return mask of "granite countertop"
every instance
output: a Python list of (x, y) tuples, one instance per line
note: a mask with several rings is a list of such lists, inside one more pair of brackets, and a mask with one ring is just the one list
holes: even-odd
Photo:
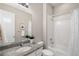
[[(1, 55), (2, 53), (2, 56), (22, 56), (27, 55), (42, 47), (43, 47), (43, 43), (39, 44), (35, 43), (37, 44), (31, 44), (32, 46), (30, 47), (32, 48), (27, 51), (21, 52), (23, 51), (16, 53), (18, 52), (14, 52), (18, 49), (21, 48), (20, 46), (12, 48), (7, 49), (0, 52)], [(24, 45), (25, 48), (28, 44), (25, 44), (27, 45)]]

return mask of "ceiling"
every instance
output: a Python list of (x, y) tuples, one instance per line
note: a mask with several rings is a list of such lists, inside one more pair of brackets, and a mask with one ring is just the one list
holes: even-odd
[(55, 7), (56, 6), (58, 6), (64, 3), (51, 3), (51, 5)]

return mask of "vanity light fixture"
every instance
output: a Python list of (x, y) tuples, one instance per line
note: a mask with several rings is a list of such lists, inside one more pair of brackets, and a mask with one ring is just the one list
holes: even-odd
[(29, 3), (17, 3), (27, 8), (29, 8)]

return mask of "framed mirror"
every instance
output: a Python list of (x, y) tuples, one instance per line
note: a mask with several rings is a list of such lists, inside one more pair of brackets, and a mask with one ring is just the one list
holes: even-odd
[[(15, 43), (21, 42), (23, 40), (27, 40), (27, 38), (22, 37), (25, 36), (27, 34), (31, 35), (32, 33), (32, 15), (29, 13), (24, 11), (11, 6), (3, 3), (1, 3), (0, 6), (0, 46), (2, 46)], [(23, 31), (22, 29), (23, 27)]]

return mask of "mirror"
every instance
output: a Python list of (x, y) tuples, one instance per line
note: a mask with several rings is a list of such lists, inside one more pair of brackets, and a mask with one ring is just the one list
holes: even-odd
[(20, 42), (24, 40), (27, 40), (27, 38), (23, 37), (28, 34), (28, 35), (32, 35), (32, 15), (23, 11), (18, 9), (5, 4), (0, 4), (0, 46), (11, 44), (18, 42)]

